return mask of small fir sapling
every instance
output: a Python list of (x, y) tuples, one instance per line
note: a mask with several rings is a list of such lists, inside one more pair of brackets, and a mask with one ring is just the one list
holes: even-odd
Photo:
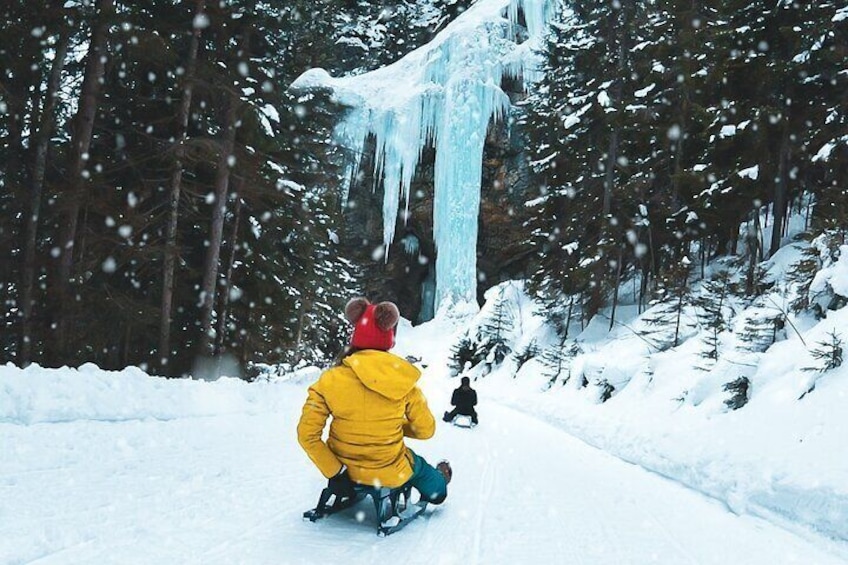
[(741, 349), (753, 352), (764, 352), (777, 341), (785, 337), (786, 318), (783, 312), (779, 311), (768, 310), (766, 311), (755, 311), (746, 315), (743, 330), (738, 334)]
[[(826, 341), (818, 342), (818, 347), (810, 350), (810, 354), (815, 360), (819, 362), (818, 366), (802, 368), (803, 371), (812, 372), (817, 372), (822, 374), (839, 367), (842, 365), (844, 352), (843, 341), (839, 333), (834, 329), (828, 335), (829, 339)], [(812, 379), (804, 393), (799, 398), (799, 400), (815, 390), (819, 376)]]
[(516, 319), (509, 302), (505, 299), (503, 288), (495, 301), (491, 315), (486, 318), (477, 329), (473, 338), (467, 332), (451, 350), (450, 366), (451, 374), (455, 376), (479, 365), (484, 365), (482, 374), (487, 374), (502, 363), (512, 352), (509, 342), (509, 338)]
[(647, 340), (661, 352), (680, 344), (681, 324), (684, 311), (693, 301), (689, 279), (691, 263), (685, 256), (678, 264), (668, 269), (660, 279), (656, 298), (652, 303), (659, 306), (653, 313), (644, 317), (644, 321), (649, 328), (639, 334)]
[(480, 327), (479, 334), (487, 352), (486, 357), (491, 359), (494, 365), (500, 365), (503, 361), (512, 351), (508, 343), (508, 337), (515, 324), (515, 316), (508, 301), (504, 296), (504, 289), (502, 288), (495, 302), (492, 315), (487, 318)]
[[(566, 340), (561, 338), (559, 344), (545, 350), (541, 357), (542, 362), (546, 368), (544, 374), (548, 379), (547, 387), (550, 388), (560, 379), (560, 384), (564, 385), (571, 379), (571, 365), (574, 358), (582, 352), (582, 349), (577, 342), (572, 342), (566, 346)], [(564, 372), (565, 376), (561, 377)]]
[(699, 352), (700, 356), (710, 361), (717, 361), (719, 356), (720, 334), (729, 328), (726, 313), (728, 306), (728, 299), (733, 289), (728, 271), (724, 270), (718, 273), (709, 281), (704, 283), (702, 293), (695, 299), (694, 304), (697, 309), (697, 318), (704, 331), (703, 343), (707, 347)]
[(480, 354), (477, 340), (472, 339), (469, 334), (465, 334), (459, 340), (451, 349), (451, 353), (449, 361), (449, 368), (451, 376), (457, 376), (474, 367), (484, 360), (485, 356)]
[(516, 376), (518, 371), (531, 359), (536, 357), (540, 354), (539, 348), (535, 339), (532, 339), (526, 346), (514, 353), (513, 357), (516, 363)]
[(844, 352), (843, 341), (840, 334), (833, 330), (828, 335), (829, 339), (826, 341), (818, 342), (818, 346), (810, 351), (810, 355), (816, 360), (820, 362), (818, 367), (807, 367), (803, 370), (810, 371), (826, 372), (842, 366)]
[(724, 385), (723, 390), (732, 393), (730, 397), (724, 401), (725, 406), (730, 410), (736, 410), (746, 405), (749, 399), (750, 380), (746, 376), (741, 376), (735, 380)]
[(809, 291), (813, 280), (821, 265), (818, 253), (815, 248), (811, 247), (803, 250), (801, 259), (790, 268), (787, 273), (787, 282), (791, 283), (795, 288), (795, 295), (790, 304), (791, 310), (795, 313), (799, 313), (810, 307), (810, 300)]

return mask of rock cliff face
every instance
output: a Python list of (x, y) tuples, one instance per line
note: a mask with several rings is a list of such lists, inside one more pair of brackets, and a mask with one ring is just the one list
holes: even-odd
[[(429, 148), (424, 155), (415, 177), (408, 212), (401, 207), (395, 238), (386, 256), (382, 244), (382, 209), (383, 187), (373, 179), (373, 148), (370, 157), (363, 162), (362, 173), (351, 189), (349, 204), (345, 212), (341, 243), (345, 255), (363, 267), (365, 291), (371, 300), (391, 300), (397, 303), (403, 316), (416, 323), (432, 318), (436, 250), (433, 241), (433, 188), (435, 151)], [(523, 150), (523, 137), (515, 124), (499, 123), (490, 128), (484, 149), (481, 203), (477, 248), (478, 296), (480, 301), (485, 290), (503, 280), (525, 275), (530, 266), (530, 254), (524, 243), (529, 235), (523, 225), (528, 216), (523, 202), (537, 196), (538, 190), (530, 185), (529, 169)]]

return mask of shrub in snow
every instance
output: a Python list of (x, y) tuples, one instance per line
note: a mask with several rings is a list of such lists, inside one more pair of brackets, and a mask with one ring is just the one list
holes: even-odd
[(517, 316), (515, 312), (514, 296), (506, 296), (507, 286), (501, 286), (497, 295), (489, 300), (481, 313), (481, 319), (477, 323), (476, 329), (471, 327), (453, 348), (449, 364), (453, 376), (479, 366), (479, 376), (484, 376), (502, 364), (512, 352), (512, 345), (516, 337)]
[(819, 318), (826, 318), (828, 310), (832, 311), (840, 309), (848, 303), (848, 261), (840, 259), (848, 253), (848, 245), (844, 244), (842, 234), (833, 232), (828, 232), (819, 236), (812, 242), (812, 246), (818, 251), (822, 267), (815, 275), (809, 286), (809, 302), (813, 310)]
[(597, 385), (600, 390), (599, 399), (601, 403), (603, 403), (610, 399), (615, 391), (615, 389), (609, 382), (605, 380), (601, 380)]
[(512, 351), (508, 343), (509, 337), (513, 330), (516, 321), (509, 302), (504, 296), (504, 291), (502, 287), (491, 314), (480, 327), (479, 333), (483, 347), (487, 352), (487, 358), (491, 357), (491, 359), (495, 365), (501, 364), (508, 354)]
[(703, 285), (703, 291), (694, 301), (697, 311), (697, 319), (703, 330), (704, 349), (700, 351), (700, 356), (711, 361), (717, 361), (719, 357), (720, 334), (728, 329), (728, 315), (732, 316), (732, 311), (728, 306), (729, 297), (733, 289), (729, 272), (724, 269)]
[(476, 366), (485, 359), (485, 354), (480, 351), (478, 342), (466, 334), (451, 348), (451, 354), (449, 360), (449, 368), (451, 376), (457, 376), (470, 369)]
[(754, 307), (744, 313), (742, 329), (736, 333), (740, 341), (740, 349), (752, 352), (764, 352), (778, 340), (786, 339), (786, 318), (785, 313), (776, 308), (762, 307)]
[(731, 382), (725, 384), (723, 390), (731, 393), (731, 397), (724, 401), (725, 406), (731, 410), (736, 410), (746, 405), (749, 399), (748, 394), (750, 386), (749, 378), (742, 376)]
[[(826, 341), (818, 342), (818, 346), (810, 351), (810, 355), (818, 362), (816, 366), (809, 367), (805, 367), (801, 370), (808, 372), (817, 372), (822, 374), (842, 366), (844, 350), (842, 337), (834, 329), (828, 335), (829, 339)], [(807, 395), (815, 390), (820, 375), (810, 379), (803, 394), (800, 395), (799, 400), (803, 399)]]
[(505, 341), (484, 332), (482, 328), (477, 330), (473, 338), (468, 334), (464, 335), (451, 349), (451, 355), (449, 361), (449, 368), (452, 376), (456, 376), (478, 367), (479, 376), (485, 376), (502, 363), (512, 351)]
[(667, 269), (659, 279), (655, 300), (651, 302), (655, 306), (650, 313), (642, 318), (647, 328), (639, 334), (661, 352), (680, 344), (684, 320), (684, 312), (694, 301), (689, 281), (691, 265), (688, 260), (683, 260)]
[(790, 303), (790, 307), (793, 312), (799, 313), (810, 307), (810, 299), (809, 290), (814, 278), (820, 267), (821, 263), (818, 252), (813, 248), (808, 248), (802, 251), (802, 256), (788, 271), (786, 277), (787, 281), (794, 289), (795, 294)]
[(841, 366), (843, 359), (843, 341), (840, 335), (834, 330), (828, 334), (829, 340), (818, 343), (818, 347), (811, 350), (810, 355), (820, 363), (817, 367), (807, 367), (803, 370), (810, 371), (826, 372)]
[(538, 356), (540, 352), (536, 340), (534, 338), (524, 347), (514, 353), (513, 357), (516, 364), (516, 375), (523, 365), (527, 363), (529, 360)]
[[(545, 375), (548, 379), (548, 388), (552, 387), (559, 378), (562, 385), (566, 384), (571, 378), (571, 372), (572, 362), (577, 356), (583, 352), (581, 347), (577, 342), (573, 342), (566, 346), (566, 342), (564, 339), (556, 346), (546, 349), (542, 355), (542, 362), (546, 368)], [(582, 387), (589, 384), (584, 375)]]

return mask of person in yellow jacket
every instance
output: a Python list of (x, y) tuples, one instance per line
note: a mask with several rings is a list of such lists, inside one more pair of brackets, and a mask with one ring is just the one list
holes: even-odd
[[(350, 344), (337, 364), (323, 373), (309, 389), (297, 430), (299, 442), (309, 457), (336, 490), (342, 492), (352, 490), (353, 483), (372, 486), (394, 488), (409, 484), (418, 490), (423, 499), (438, 505), (445, 500), (452, 471), (448, 461), (441, 461), (435, 468), (405, 445), (404, 438), (430, 439), (435, 433), (435, 420), (417, 383), (421, 373), (413, 364), (387, 351), (393, 347), (400, 312), (392, 302), (370, 304), (365, 298), (355, 298), (346, 305), (345, 314), (354, 327)], [(331, 417), (329, 435), (325, 443), (322, 437), (326, 422)]]

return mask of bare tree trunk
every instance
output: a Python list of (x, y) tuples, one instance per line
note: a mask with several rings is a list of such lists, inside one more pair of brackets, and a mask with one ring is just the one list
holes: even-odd
[(224, 128), (225, 136), (221, 144), (215, 183), (215, 202), (213, 210), (208, 249), (205, 264), (204, 275), (201, 290), (201, 328), (200, 355), (212, 355), (212, 319), (215, 300), (215, 295), (218, 276), (220, 255), (227, 198), (230, 176), (230, 163), (235, 144), (237, 113), (239, 101), (239, 97), (234, 91), (230, 97), (226, 113)]
[[(18, 211), (23, 212), (23, 195), (26, 182), (23, 158), (25, 151), (24, 133), (27, 129), (26, 118), (26, 111), (28, 95), (29, 77), (24, 71), (20, 70), (21, 75), (5, 84), (0, 78), (0, 98), (5, 104), (6, 129), (0, 139), (0, 148), (4, 149), (3, 169), (0, 169), (0, 207), (5, 214), (11, 212), (13, 218), (18, 216)], [(16, 272), (18, 268), (16, 257), (4, 252), (0, 256), (0, 301), (8, 311), (9, 301), (15, 300), (15, 294), (19, 300), (21, 294), (14, 292), (14, 279), (19, 278)], [(10, 241), (17, 241), (21, 236), (22, 228), (19, 221), (9, 222), (8, 232), (0, 234), (0, 243), (8, 237)], [(5, 68), (2, 79), (6, 78)]]
[[(241, 208), (242, 200), (237, 196), (234, 213), (235, 218), (233, 225), (229, 244), (230, 250), (226, 273), (225, 284), (221, 291), (221, 295), (219, 307), (219, 313), (216, 336), (215, 354), (217, 355), (225, 351), (226, 319), (227, 321), (229, 303), (232, 286), (232, 279), (238, 244), (238, 235), (240, 223)], [(239, 191), (240, 187), (236, 191), (237, 195)], [(244, 181), (240, 179), (239, 184)]]
[[(178, 113), (178, 133), (176, 138), (175, 157), (171, 178), (168, 222), (164, 255), (163, 276), (163, 286), (160, 321), (160, 331), (158, 353), (160, 364), (166, 367), (170, 358), (170, 336), (176, 262), (177, 258), (177, 231), (179, 215), (179, 207), (188, 125), (193, 94), (193, 83), (196, 69), (201, 28), (194, 26), (188, 53), (184, 78), (183, 94)], [(205, 0), (197, 0), (195, 12), (195, 22), (205, 9)]]
[(307, 300), (301, 299), (298, 311), (298, 323), (294, 346), (295, 352), (292, 362), (295, 365), (299, 363), (301, 359), (301, 347), (303, 339), (305, 321), (306, 317), (305, 315), (307, 310)]
[(814, 198), (810, 197), (807, 203), (805, 213), (805, 231), (808, 231), (810, 229), (811, 221), (811, 214), (813, 207), (813, 199)]
[(790, 153), (790, 133), (788, 124), (784, 126), (780, 149), (777, 181), (775, 185), (773, 208), (773, 213), (774, 219), (769, 253), (769, 257), (773, 256), (779, 249), (782, 240), (783, 230), (786, 218), (786, 209), (788, 197), (788, 169)]
[(749, 261), (746, 278), (746, 292), (749, 296), (755, 293), (756, 271), (762, 251), (762, 247), (760, 239), (761, 226), (760, 225), (760, 213), (759, 208), (757, 205), (753, 211), (753, 229), (746, 234), (746, 243), (749, 256)]
[(121, 355), (121, 366), (125, 367), (129, 365), (131, 341), (132, 333), (132, 325), (127, 324), (125, 329)]
[[(673, 345), (676, 348), (679, 344), (679, 340), (680, 328), (684, 303), (685, 290), (681, 287), (679, 291), (676, 316), (675, 331)], [(683, 283), (685, 286), (685, 281)]]
[(33, 333), (32, 326), (32, 317), (34, 304), (35, 260), (37, 241), (37, 234), (50, 138), (55, 125), (54, 114), (58, 100), (58, 92), (61, 75), (70, 42), (70, 30), (64, 29), (59, 38), (44, 95), (44, 104), (42, 109), (35, 141), (30, 211), (26, 221), (21, 295), (22, 325), (19, 361), (24, 367), (31, 362)]
[[(626, 3), (622, 6), (621, 15), (615, 15), (610, 23), (612, 27), (611, 32), (616, 34), (617, 64), (619, 72), (619, 76), (624, 77), (627, 72), (628, 64), (627, 30), (633, 17), (633, 7)], [(611, 212), (611, 204), (615, 181), (615, 172), (618, 160), (620, 124), (616, 123), (617, 117), (613, 122), (609, 142), (607, 161), (606, 176), (604, 186), (602, 210), (605, 217)], [(622, 96), (622, 85), (620, 80), (614, 83), (611, 94), (613, 104), (621, 102)]]
[(62, 356), (67, 356), (68, 340), (70, 328), (71, 280), (74, 262), (74, 246), (77, 234), (78, 220), (83, 190), (83, 174), (86, 162), (88, 160), (99, 96), (105, 71), (105, 62), (107, 54), (107, 38), (110, 24), (115, 14), (114, 0), (98, 0), (98, 17), (93, 28), (79, 103), (79, 109), (74, 121), (68, 176), (69, 186), (66, 195), (68, 202), (63, 231), (60, 241), (61, 256), (59, 267), (59, 282), (61, 305), (59, 340), (59, 351)]
[(622, 269), (623, 255), (622, 247), (619, 247), (619, 251), (617, 263), (615, 286), (613, 292), (613, 299), (610, 318), (609, 332), (613, 330), (616, 311), (618, 303)]
[(602, 211), (605, 223), (607, 218), (611, 211), (611, 203), (614, 186), (615, 176), (615, 169), (617, 160), (618, 142), (619, 133), (617, 124), (615, 125), (610, 135), (608, 151), (606, 176), (604, 184)]
[(672, 193), (671, 197), (673, 206), (675, 213), (680, 207), (680, 177), (682, 169), (682, 163), (686, 133), (688, 113), (689, 111), (689, 93), (685, 83), (683, 83), (683, 101), (680, 115), (679, 136), (675, 141), (674, 162), (674, 167), (672, 179)]

